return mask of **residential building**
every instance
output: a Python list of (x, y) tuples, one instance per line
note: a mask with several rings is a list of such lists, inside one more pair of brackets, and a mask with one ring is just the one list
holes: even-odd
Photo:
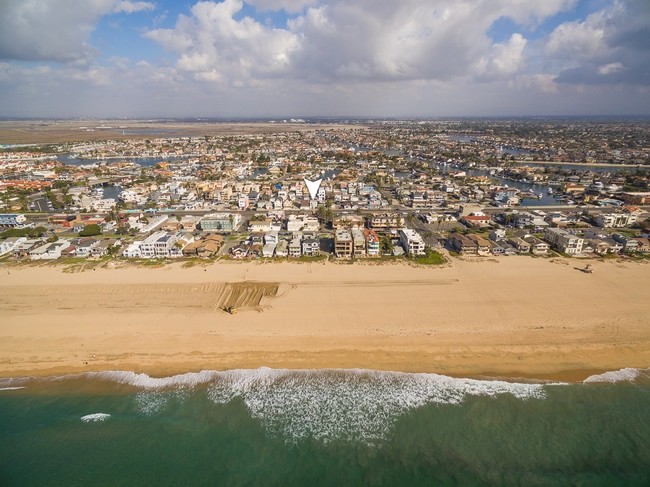
[(585, 240), (568, 231), (560, 228), (546, 228), (544, 232), (544, 238), (554, 249), (567, 254), (579, 254), (582, 252), (582, 248)]
[(380, 255), (380, 240), (377, 233), (373, 230), (369, 229), (364, 229), (363, 232), (365, 238), (366, 244), (366, 254), (370, 257), (375, 257)]
[(302, 241), (302, 254), (308, 256), (316, 256), (320, 255), (320, 241), (317, 237), (313, 236), (305, 236)]
[(279, 241), (275, 249), (275, 253), (276, 257), (287, 257), (288, 255), (288, 241), (283, 239), (284, 240), (279, 240)]
[(13, 251), (15, 247), (22, 243), (28, 239), (25, 237), (10, 237), (0, 242), (0, 256)]
[(344, 214), (333, 218), (332, 226), (334, 230), (342, 229), (357, 228), (363, 228), (365, 223), (365, 219), (362, 215), (350, 214)]
[(522, 238), (530, 245), (530, 252), (535, 255), (544, 255), (548, 253), (550, 247), (548, 243), (536, 237), (530, 235)]
[(377, 230), (384, 230), (395, 229), (403, 227), (404, 223), (404, 217), (398, 214), (385, 213), (383, 214), (375, 214), (371, 215), (368, 219), (368, 224), (369, 228)]
[(241, 216), (237, 213), (216, 213), (214, 214), (209, 214), (202, 218), (199, 223), (201, 230), (211, 232), (233, 232), (239, 225), (241, 221)]
[(460, 233), (452, 233), (449, 237), (449, 243), (452, 248), (457, 251), (464, 254), (473, 255), (478, 255), (478, 244), (474, 241), (466, 236)]
[(362, 230), (358, 228), (353, 228), (351, 231), (353, 242), (353, 255), (356, 257), (366, 257), (366, 240), (364, 234)]
[(518, 253), (529, 253), (531, 249), (531, 245), (525, 240), (521, 238), (517, 237), (514, 237), (507, 239), (507, 242), (512, 245), (516, 248)]
[(350, 233), (347, 229), (340, 229), (335, 232), (334, 246), (335, 250), (335, 255), (338, 257), (352, 257), (353, 253), (353, 241), (352, 237)]
[(620, 228), (632, 225), (637, 222), (637, 215), (635, 214), (619, 212), (614, 212), (610, 213), (601, 213), (596, 216), (595, 222), (599, 227), (610, 228)]
[(264, 244), (262, 251), (262, 256), (266, 258), (271, 258), (274, 256), (276, 247), (277, 247), (277, 243), (273, 242), (268, 242)]
[(424, 242), (422, 238), (415, 230), (407, 228), (402, 228), (400, 231), (400, 241), (406, 252), (408, 254), (412, 256), (419, 255), (423, 255), (425, 250), (425, 246)]
[(293, 237), (289, 243), (288, 248), (288, 255), (291, 257), (300, 257), (302, 254), (302, 235), (299, 233), (294, 233)]
[(476, 253), (482, 256), (489, 255), (492, 250), (492, 246), (488, 240), (481, 236), (476, 234), (470, 234), (465, 237), (474, 242), (476, 246)]
[(635, 205), (650, 205), (650, 192), (625, 192), (621, 194), (621, 197), (625, 203)]
[(26, 218), (24, 214), (0, 214), (0, 228), (23, 228), (28, 226)]
[(290, 232), (306, 231), (315, 232), (319, 230), (320, 226), (317, 218), (311, 216), (305, 215), (290, 215), (287, 221), (287, 230)]

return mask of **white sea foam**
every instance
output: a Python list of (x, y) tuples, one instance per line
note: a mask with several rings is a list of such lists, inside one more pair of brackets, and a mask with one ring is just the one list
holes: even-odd
[(110, 381), (117, 383), (131, 385), (135, 387), (149, 389), (164, 389), (177, 387), (190, 388), (213, 381), (221, 372), (210, 370), (204, 370), (204, 371), (188, 373), (167, 377), (159, 378), (155, 378), (143, 373), (139, 374), (128, 371), (115, 371), (93, 372), (82, 374), (78, 377)]
[(545, 398), (543, 386), (539, 384), (517, 384), (500, 381), (483, 381), (468, 379), (457, 379), (434, 374), (413, 374), (358, 370), (294, 371), (262, 368), (257, 370), (236, 370), (224, 372), (209, 388), (209, 397), (217, 403), (226, 403), (235, 398), (240, 398), (271, 435), (280, 436), (293, 443), (310, 436), (328, 443), (336, 438), (375, 444), (386, 438), (399, 416), (409, 410), (429, 404), (458, 404), (468, 396), (495, 396), (499, 394), (510, 394), (520, 399)]
[(650, 372), (650, 369), (624, 368), (616, 371), (610, 371), (600, 374), (591, 376), (582, 381), (585, 383), (599, 383), (606, 382), (613, 383), (626, 381), (631, 382), (636, 380), (643, 374)]
[(376, 444), (386, 439), (400, 416), (408, 411), (430, 404), (459, 404), (469, 396), (494, 396), (508, 394), (522, 400), (533, 398), (542, 399), (546, 397), (543, 384), (517, 383), (495, 380), (458, 379), (436, 374), (417, 374), (363, 370), (289, 370), (264, 368), (254, 370), (204, 371), (163, 378), (153, 378), (145, 374), (121, 371), (95, 372), (67, 377), (74, 379), (104, 380), (140, 388), (135, 397), (135, 407), (143, 415), (153, 415), (162, 412), (172, 401), (183, 400), (198, 386), (206, 386), (208, 396), (214, 403), (225, 404), (234, 399), (242, 400), (253, 418), (258, 419), (269, 435), (282, 438), (289, 442), (296, 442), (305, 438), (313, 438), (326, 442), (337, 439)]
[(0, 391), (4, 391), (15, 390), (24, 389), (27, 387), (23, 386), (17, 386), (13, 387), (0, 387)]
[(108, 420), (111, 416), (110, 414), (106, 413), (92, 413), (94, 414), (90, 414), (80, 417), (81, 421), (86, 422), (102, 422)]

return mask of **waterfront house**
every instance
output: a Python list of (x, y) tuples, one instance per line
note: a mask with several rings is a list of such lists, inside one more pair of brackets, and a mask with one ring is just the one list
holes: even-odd
[(288, 255), (288, 246), (289, 242), (287, 240), (281, 239), (283, 240), (279, 240), (277, 245), (275, 249), (275, 253), (276, 257), (287, 257)]
[(352, 237), (350, 233), (347, 229), (340, 229), (335, 232), (334, 244), (335, 252), (336, 257), (351, 257), (353, 254), (353, 242)]
[(302, 254), (308, 256), (316, 256), (320, 255), (320, 242), (318, 238), (314, 236), (306, 236), (302, 241)]
[(356, 257), (366, 257), (366, 239), (363, 232), (360, 228), (352, 228), (351, 232), (353, 243), (353, 255)]
[(265, 258), (271, 258), (274, 256), (277, 245), (277, 243), (275, 242), (268, 242), (264, 244), (262, 251), (262, 256)]
[(11, 252), (20, 244), (26, 241), (28, 239), (25, 237), (10, 237), (0, 242), (0, 256)]
[(423, 255), (425, 250), (425, 246), (424, 242), (422, 238), (415, 230), (407, 228), (402, 228), (400, 231), (400, 241), (408, 255), (413, 256), (419, 255)]
[(554, 249), (567, 254), (578, 254), (582, 253), (582, 248), (584, 244), (584, 239), (566, 230), (559, 228), (546, 228), (544, 232), (544, 238)]
[(478, 255), (478, 247), (477, 243), (470, 239), (466, 236), (460, 233), (452, 233), (449, 237), (448, 241), (451, 248), (461, 253), (471, 255)]
[(366, 243), (366, 254), (370, 257), (374, 257), (379, 256), (380, 252), (380, 243), (379, 238), (377, 234), (374, 230), (368, 229), (364, 229), (363, 232)]
[(302, 253), (302, 236), (299, 232), (293, 233), (293, 237), (289, 243), (288, 248), (288, 255), (291, 257), (300, 257)]
[(479, 235), (475, 234), (470, 234), (466, 237), (476, 244), (476, 251), (477, 255), (485, 256), (491, 254), (491, 245), (489, 241), (483, 237)]

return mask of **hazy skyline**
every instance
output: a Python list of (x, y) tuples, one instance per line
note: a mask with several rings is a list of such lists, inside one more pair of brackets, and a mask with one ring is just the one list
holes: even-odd
[(434, 0), (374, 1), (265, 0), (205, 2), (98, 0), (4, 0), (0, 5), (0, 112), (4, 117), (137, 116), (264, 117), (269, 116), (428, 116), (595, 115), (650, 115), (650, 3), (645, 0)]

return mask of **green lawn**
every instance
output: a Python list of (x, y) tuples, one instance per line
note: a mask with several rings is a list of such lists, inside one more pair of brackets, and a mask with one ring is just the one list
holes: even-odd
[(438, 265), (445, 264), (446, 260), (443, 255), (438, 252), (431, 249), (425, 249), (425, 255), (421, 256), (414, 257), (413, 259), (416, 263), (426, 265)]

